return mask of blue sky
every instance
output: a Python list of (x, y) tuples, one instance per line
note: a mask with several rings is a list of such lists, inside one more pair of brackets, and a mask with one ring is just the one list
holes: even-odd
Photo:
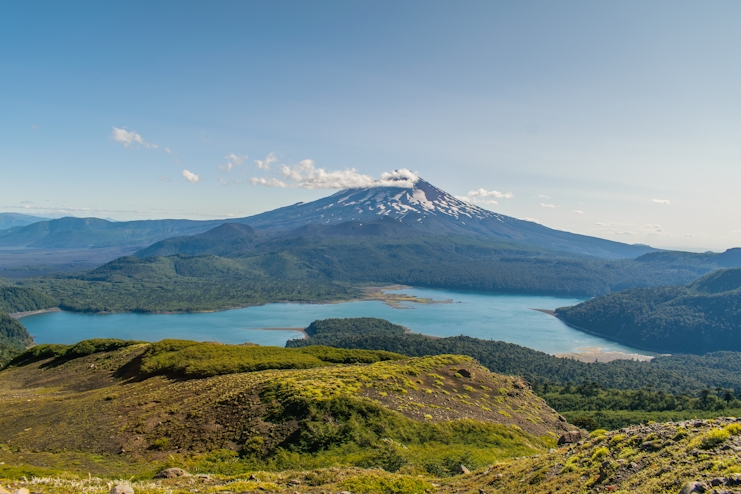
[[(328, 172), (350, 169), (374, 177), (404, 167), (459, 197), (482, 188), (502, 196), (484, 207), (520, 218), (531, 218), (551, 227), (628, 242), (689, 249), (721, 249), (741, 245), (741, 117), (741, 29), (741, 2), (641, 2), (344, 1), (310, 2), (0, 2), (0, 210), (36, 214), (69, 214), (122, 219), (176, 217), (203, 218), (242, 216), (327, 195), (333, 190), (273, 187), (250, 184), (250, 178), (275, 178), (281, 164), (293, 167), (305, 160)], [(257, 166), (273, 153), (270, 172)]]

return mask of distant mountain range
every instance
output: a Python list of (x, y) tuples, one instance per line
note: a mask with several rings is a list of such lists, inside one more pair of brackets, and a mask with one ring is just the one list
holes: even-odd
[(162, 239), (179, 235), (190, 235), (203, 232), (225, 222), (222, 221), (162, 220), (147, 220), (123, 222), (114, 222), (96, 218), (86, 218), (66, 217), (59, 219), (39, 221), (22, 227), (15, 227), (0, 232), (0, 247), (22, 247), (54, 249), (117, 247), (135, 245), (147, 245)]
[(0, 231), (15, 227), (20, 227), (46, 220), (45, 218), (16, 213), (6, 212), (0, 214)]
[[(178, 220), (160, 220), (113, 222), (92, 218), (65, 218), (40, 222), (0, 232), (0, 247), (77, 248), (146, 245), (174, 237), (191, 236), (203, 233), (226, 222), (252, 226), (268, 236), (342, 236), (349, 237), (461, 236), (486, 238), (563, 253), (592, 256), (608, 259), (633, 258), (656, 250), (645, 245), (632, 245), (551, 229), (533, 222), (521, 220), (489, 211), (457, 198), (420, 179), (411, 187), (376, 187), (344, 190), (310, 203), (300, 203), (249, 217), (237, 219), (204, 221)], [(214, 240), (208, 236), (167, 242), (166, 252), (192, 255), (203, 252), (202, 246)], [(244, 235), (244, 230), (240, 233), (231, 226), (231, 235)], [(251, 232), (248, 236), (255, 240), (260, 234)], [(226, 229), (208, 235), (225, 235)]]

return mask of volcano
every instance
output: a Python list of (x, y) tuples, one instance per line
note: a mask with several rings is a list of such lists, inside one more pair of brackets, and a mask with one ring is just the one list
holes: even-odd
[[(324, 198), (307, 203), (300, 203), (234, 221), (246, 224), (258, 229), (273, 230), (293, 230), (310, 225), (329, 226), (347, 223), (366, 226), (377, 223), (388, 224), (392, 220), (405, 225), (408, 234), (478, 236), (535, 246), (561, 252), (594, 256), (608, 259), (633, 258), (656, 250), (645, 245), (632, 245), (551, 229), (533, 222), (518, 219), (487, 210), (457, 198), (422, 179), (417, 179), (411, 187), (392, 186), (346, 189)], [(312, 228), (312, 232), (320, 232), (328, 229)]]

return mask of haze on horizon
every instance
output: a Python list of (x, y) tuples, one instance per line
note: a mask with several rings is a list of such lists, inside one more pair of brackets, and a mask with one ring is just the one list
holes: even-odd
[(124, 219), (241, 217), (330, 194), (339, 188), (382, 180), (395, 170), (410, 170), (436, 186), (499, 213), (537, 221), (549, 227), (625, 242), (692, 250), (720, 250), (741, 245), (741, 195), (736, 191), (741, 180), (741, 60), (740, 3), (727, 2), (518, 2), (360, 1), (191, 2), (63, 3), (0, 3), (0, 178), (3, 189), (0, 211)]

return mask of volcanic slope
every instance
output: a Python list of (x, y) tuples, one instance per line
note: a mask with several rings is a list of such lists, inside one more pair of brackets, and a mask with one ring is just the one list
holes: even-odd
[(411, 359), (387, 352), (312, 347), (304, 349), (227, 345), (171, 340), (151, 344), (116, 340), (88, 340), (73, 346), (38, 345), (15, 359), (0, 375), (0, 462), (19, 462), (14, 452), (22, 451), (24, 463), (67, 465), (70, 455), (103, 455), (96, 465), (83, 465), (97, 473), (128, 473), (161, 465), (174, 455), (188, 462), (220, 450), (227, 463), (242, 462), (231, 468), (274, 469), (341, 466), (379, 467), (394, 471), (405, 465), (436, 475), (449, 475), (465, 456), (471, 469), (504, 458), (547, 450), (569, 426), (518, 378), (493, 374), (468, 357), (449, 355)]
[(300, 203), (239, 220), (256, 228), (267, 228), (288, 230), (311, 224), (331, 225), (350, 221), (371, 222), (383, 217), (399, 220), (429, 234), (482, 235), (512, 242), (545, 248), (551, 250), (590, 255), (606, 258), (631, 258), (656, 250), (646, 246), (630, 245), (551, 229), (533, 222), (516, 219), (487, 210), (457, 198), (421, 179), (417, 179), (412, 187), (376, 187), (343, 190), (325, 198), (308, 203)]

